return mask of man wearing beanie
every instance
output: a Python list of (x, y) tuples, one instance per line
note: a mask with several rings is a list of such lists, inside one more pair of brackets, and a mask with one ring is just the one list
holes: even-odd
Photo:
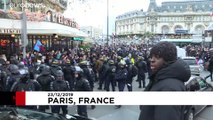
[[(150, 52), (151, 62), (151, 66), (152, 74), (150, 77), (150, 82), (146, 88), (145, 87), (145, 91), (185, 91), (185, 87), (184, 82), (188, 81), (191, 75), (189, 66), (182, 59), (178, 59), (177, 56), (177, 50), (175, 45), (171, 43), (167, 42), (160, 42), (153, 47)], [(184, 107), (182, 106), (177, 106), (173, 105), (164, 106), (160, 105), (158, 106), (154, 105), (152, 106), (140, 106), (141, 114), (140, 112), (139, 120), (184, 120)]]

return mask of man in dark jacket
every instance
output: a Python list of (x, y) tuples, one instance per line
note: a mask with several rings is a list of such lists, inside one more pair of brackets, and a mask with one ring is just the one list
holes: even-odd
[[(145, 87), (145, 91), (185, 91), (185, 87), (184, 82), (185, 82), (189, 79), (191, 75), (189, 66), (182, 60), (181, 59), (177, 59), (177, 52), (176, 48), (172, 43), (166, 42), (161, 42), (159, 43), (153, 47), (150, 53), (151, 59), (151, 64), (152, 74), (150, 78), (150, 82), (146, 88)], [(183, 120), (184, 118), (184, 107), (182, 106), (168, 105), (170, 106), (156, 106), (152, 105), (154, 106), (140, 106), (141, 112), (139, 118), (139, 120)]]
[(213, 57), (211, 57), (209, 61), (208, 69), (207, 70), (211, 73), (209, 75), (204, 78), (206, 79), (210, 77), (212, 83), (213, 81), (212, 75), (213, 73)]
[(110, 85), (111, 83), (112, 91), (115, 91), (115, 81), (116, 83), (115, 78), (116, 66), (114, 65), (114, 61), (113, 60), (109, 60), (109, 67), (106, 73), (106, 79), (105, 83), (106, 85), (106, 91), (110, 91)]
[[(69, 81), (64, 80), (64, 74), (61, 70), (57, 70), (55, 75), (56, 77), (55, 81), (52, 81), (50, 84), (50, 90), (53, 91), (70, 91), (70, 86), (68, 82)], [(58, 113), (58, 114), (60, 113), (60, 109), (62, 109), (63, 113), (63, 115), (66, 115), (68, 112), (68, 106), (66, 105), (56, 105), (54, 106), (50, 106), (52, 107), (51, 111), (52, 109), (52, 113)]]
[[(84, 77), (83, 71), (79, 66), (75, 66), (75, 73), (74, 71), (75, 75), (75, 80), (74, 85), (75, 91), (91, 91), (90, 85), (88, 80)], [(83, 117), (88, 117), (87, 110), (87, 106), (85, 105), (78, 105), (77, 108), (78, 115), (85, 116)]]
[(145, 74), (148, 70), (147, 71), (147, 66), (145, 62), (144, 61), (142, 56), (138, 56), (138, 62), (137, 60), (136, 65), (138, 69), (138, 77), (137, 81), (139, 84), (139, 88), (142, 88), (142, 83), (140, 82), (143, 82), (143, 87), (144, 89), (146, 85), (146, 81), (145, 78), (146, 80), (146, 75)]

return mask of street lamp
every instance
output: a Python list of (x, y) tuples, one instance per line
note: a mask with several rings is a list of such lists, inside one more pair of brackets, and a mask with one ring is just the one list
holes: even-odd
[(109, 37), (108, 39), (109, 33), (109, 0), (107, 0), (107, 47), (109, 44)]

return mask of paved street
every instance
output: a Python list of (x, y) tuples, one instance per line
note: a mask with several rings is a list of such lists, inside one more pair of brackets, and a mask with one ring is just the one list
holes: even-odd
[[(140, 112), (138, 106), (123, 106), (119, 109), (116, 109), (115, 106), (96, 106), (96, 109), (92, 110), (89, 105), (88, 108), (88, 113), (89, 117), (94, 118), (96, 118), (98, 120), (137, 120)], [(212, 120), (213, 116), (213, 107), (206, 107), (201, 113), (197, 115), (195, 120)], [(69, 109), (69, 113), (74, 114), (76, 114), (76, 106), (70, 106)], [(134, 87), (134, 91), (141, 91), (144, 89), (140, 89), (138, 88), (138, 84), (135, 80), (133, 85)], [(200, 75), (203, 77), (209, 74), (207, 73), (209, 72), (204, 72)], [(96, 84), (95, 89), (96, 91), (98, 86)], [(209, 79), (206, 81), (210, 82)], [(127, 90), (126, 87), (125, 90)]]

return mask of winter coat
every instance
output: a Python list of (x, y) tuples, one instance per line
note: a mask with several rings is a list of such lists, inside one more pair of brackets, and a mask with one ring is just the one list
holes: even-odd
[[(188, 65), (182, 59), (178, 59), (178, 60), (170, 64), (166, 65), (157, 72), (150, 77), (150, 81), (149, 85), (145, 88), (145, 91), (184, 91), (185, 89), (185, 87), (184, 82), (188, 81), (191, 75), (190, 69)], [(139, 120), (183, 120), (184, 116), (184, 111), (183, 106), (140, 106), (141, 111), (140, 115)]]

